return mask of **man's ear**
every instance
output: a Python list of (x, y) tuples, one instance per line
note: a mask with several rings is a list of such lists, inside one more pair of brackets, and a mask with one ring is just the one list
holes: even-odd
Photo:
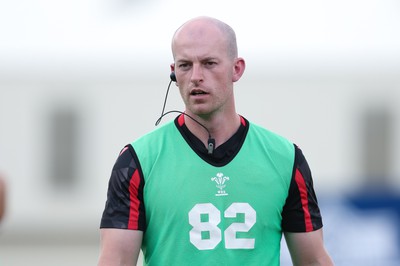
[(235, 82), (239, 80), (243, 74), (245, 70), (245, 61), (244, 59), (239, 57), (235, 59), (234, 67), (233, 69), (232, 82)]

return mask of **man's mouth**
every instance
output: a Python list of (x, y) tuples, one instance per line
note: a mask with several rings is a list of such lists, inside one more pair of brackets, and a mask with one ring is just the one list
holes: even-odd
[(207, 94), (207, 93), (201, 90), (194, 90), (189, 94), (192, 95), (203, 95)]

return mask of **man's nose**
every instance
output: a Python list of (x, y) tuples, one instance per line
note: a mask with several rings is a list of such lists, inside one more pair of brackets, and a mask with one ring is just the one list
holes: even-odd
[(202, 66), (194, 65), (192, 69), (191, 80), (192, 83), (197, 84), (203, 81), (203, 71), (201, 67)]

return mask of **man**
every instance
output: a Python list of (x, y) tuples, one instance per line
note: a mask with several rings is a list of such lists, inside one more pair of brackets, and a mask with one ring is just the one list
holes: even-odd
[(227, 24), (213, 18), (199, 17), (186, 22), (175, 32), (172, 42), (173, 63), (170, 67), (186, 108), (177, 118), (128, 145), (122, 150), (114, 166), (110, 180), (106, 205), (101, 222), (101, 252), (98, 265), (135, 265), (141, 248), (147, 265), (279, 265), (281, 236), (283, 231), (294, 265), (333, 265), (324, 247), (322, 236), (322, 220), (313, 188), (311, 176), (307, 163), (299, 148), (283, 138), (252, 123), (236, 113), (233, 86), (241, 77), (245, 69), (245, 60), (238, 56), (235, 33)]

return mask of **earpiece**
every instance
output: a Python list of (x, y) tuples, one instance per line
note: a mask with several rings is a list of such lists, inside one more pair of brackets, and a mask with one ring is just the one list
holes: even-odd
[(176, 78), (175, 73), (173, 72), (171, 72), (170, 77), (171, 80), (175, 82), (177, 81)]

